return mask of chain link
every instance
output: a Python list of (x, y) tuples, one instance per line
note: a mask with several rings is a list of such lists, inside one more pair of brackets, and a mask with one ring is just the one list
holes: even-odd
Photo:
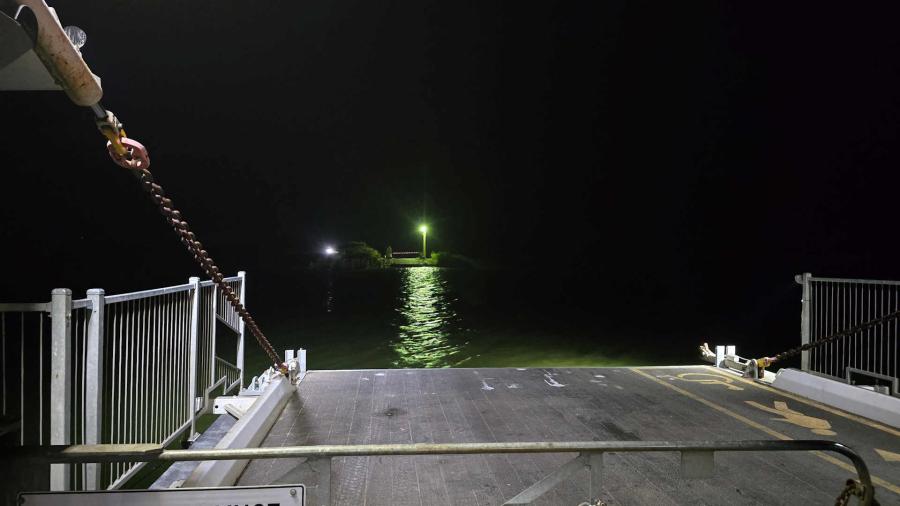
[(170, 198), (166, 197), (163, 188), (155, 182), (153, 175), (145, 168), (139, 168), (132, 171), (140, 181), (142, 187), (150, 196), (182, 242), (207, 275), (219, 288), (273, 363), (276, 368), (286, 373), (287, 367), (279, 358), (271, 344), (228, 284), (224, 282), (224, 278), (219, 269), (198, 240)]
[[(844, 488), (835, 501), (835, 506), (848, 506), (851, 497), (855, 496), (862, 500), (865, 494), (865, 487), (858, 481), (854, 479), (848, 479)], [(871, 504), (873, 506), (878, 506), (879, 503), (873, 497)]]

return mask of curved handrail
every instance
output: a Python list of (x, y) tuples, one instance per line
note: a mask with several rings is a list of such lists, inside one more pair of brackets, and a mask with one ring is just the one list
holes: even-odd
[(827, 451), (841, 454), (851, 461), (864, 488), (860, 504), (866, 506), (872, 503), (874, 492), (868, 467), (862, 458), (851, 448), (838, 442), (827, 440), (743, 440), (739, 441), (600, 441), (578, 442), (538, 442), (387, 444), (361, 445), (330, 445), (190, 450), (168, 450), (156, 445), (86, 445), (35, 447), (25, 447), (7, 454), (7, 458), (33, 458), (55, 463), (130, 461), (190, 461), (300, 458), (322, 458), (358, 456), (461, 454), (550, 453), (582, 452), (587, 453), (624, 452), (757, 451)]

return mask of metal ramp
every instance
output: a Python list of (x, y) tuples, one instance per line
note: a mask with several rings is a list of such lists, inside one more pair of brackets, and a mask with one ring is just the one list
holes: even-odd
[[(711, 441), (820, 439), (841, 441), (856, 450), (869, 465), (880, 504), (900, 504), (899, 466), (883, 452), (900, 452), (900, 431), (704, 366), (679, 367), (542, 369), (464, 369), (313, 371), (308, 373), (260, 446), (265, 447), (347, 444), (467, 443), (542, 441)], [(608, 504), (832, 504), (848, 478), (855, 476), (851, 463), (825, 452), (717, 454), (714, 477), (703, 479), (682, 478), (678, 453), (643, 454), (606, 453), (601, 485), (601, 499)], [(568, 461), (574, 454), (520, 454), (339, 457), (332, 462), (331, 486), (332, 504), (503, 504)], [(316, 483), (316, 470), (303, 459), (253, 460), (242, 473), (237, 485)], [(533, 504), (578, 504), (588, 500), (588, 471), (579, 471), (566, 478)]]

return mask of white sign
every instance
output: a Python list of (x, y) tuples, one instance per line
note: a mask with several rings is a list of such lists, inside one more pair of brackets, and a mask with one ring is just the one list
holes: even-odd
[(80, 492), (42, 492), (20, 493), (19, 504), (27, 506), (68, 506), (72, 505), (123, 506), (280, 506), (303, 506), (305, 502), (305, 493), (304, 484), (285, 486), (224, 487), (220, 488), (198, 488), (147, 490), (90, 491)]

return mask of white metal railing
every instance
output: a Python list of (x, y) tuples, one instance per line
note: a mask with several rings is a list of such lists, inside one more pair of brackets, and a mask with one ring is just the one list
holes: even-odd
[[(813, 343), (829, 336), (900, 310), (900, 282), (894, 281), (813, 277), (809, 272), (796, 277), (796, 281), (803, 286), (801, 325), (802, 344)], [(898, 366), (898, 345), (900, 341), (900, 322), (893, 320), (803, 352), (801, 358), (801, 369), (852, 383), (865, 380), (869, 384), (880, 384), (884, 390), (897, 395), (900, 378)]]
[[(102, 289), (89, 289), (85, 299), (73, 300), (69, 289), (54, 289), (49, 303), (27, 304), (0, 304), (0, 348), (3, 432), (17, 431), (20, 445), (157, 443), (166, 447), (187, 432), (193, 439), (197, 415), (212, 409), (211, 397), (242, 387), (244, 327), (239, 317), (212, 282), (191, 278), (187, 284), (107, 297)], [(92, 490), (121, 487), (143, 467), (144, 463), (124, 462), (99, 464), (52, 465), (50, 480), (52, 490)], [(225, 280), (245, 302), (245, 272)]]

